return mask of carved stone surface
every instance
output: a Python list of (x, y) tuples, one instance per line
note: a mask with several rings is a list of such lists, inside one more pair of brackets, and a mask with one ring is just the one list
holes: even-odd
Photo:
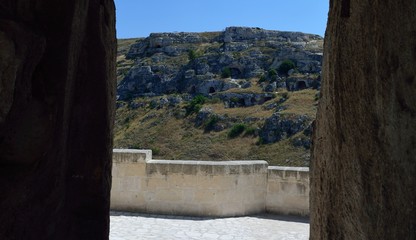
[(313, 138), (313, 159), (311, 163), (311, 239), (416, 239), (416, 76), (416, 2), (403, 1), (341, 0), (343, 1), (330, 1), (330, 10), (325, 42), (322, 94), (316, 122), (316, 131)]
[(0, 5), (0, 211), (0, 239), (108, 239), (109, 221), (109, 198), (111, 183), (111, 166), (112, 132), (115, 92), (115, 56), (116, 52), (114, 4), (112, 0), (67, 1), (59, 0), (1, 0)]

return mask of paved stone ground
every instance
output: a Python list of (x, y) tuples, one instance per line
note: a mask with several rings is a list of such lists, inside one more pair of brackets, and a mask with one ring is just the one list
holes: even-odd
[(117, 212), (111, 212), (110, 236), (110, 240), (124, 240), (171, 239), (186, 239), (209, 240), (213, 239), (218, 240), (267, 240), (271, 239), (282, 240), (303, 240), (309, 239), (309, 224), (307, 219), (291, 217), (270, 215), (259, 215), (247, 217), (225, 218), (208, 218), (186, 217), (172, 216), (152, 215)]

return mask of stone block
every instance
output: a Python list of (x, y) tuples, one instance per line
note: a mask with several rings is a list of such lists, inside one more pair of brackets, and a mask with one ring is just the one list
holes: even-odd
[(139, 192), (141, 189), (141, 181), (139, 177), (124, 177), (119, 179), (120, 187), (121, 185), (121, 190), (119, 191), (126, 192)]
[(116, 174), (119, 176), (144, 176), (145, 174), (146, 164), (144, 163), (125, 163), (121, 164), (117, 164), (116, 167), (118, 173)]
[(183, 181), (182, 185), (184, 188), (188, 188), (191, 187), (196, 189), (197, 187), (198, 189), (198, 179), (197, 175), (183, 175)]
[(234, 202), (227, 202), (222, 204), (221, 208), (221, 212), (222, 216), (235, 216), (243, 214), (245, 211), (245, 209), (242, 201), (236, 201)]
[(168, 203), (172, 203), (183, 202), (182, 195), (182, 191), (181, 191), (177, 189), (156, 189), (155, 192), (155, 197), (157, 200), (162, 202), (166, 204)]
[(213, 168), (213, 174), (216, 175), (225, 175), (226, 173), (226, 165), (214, 165), (212, 166)]
[(198, 169), (198, 165), (184, 164), (182, 168), (183, 174), (188, 175), (197, 175)]
[(118, 191), (122, 190), (121, 189), (121, 184), (120, 182), (121, 178), (115, 177), (113, 177), (112, 180), (112, 185), (111, 190), (112, 188), (111, 192)]
[(176, 164), (177, 163), (173, 163), (169, 165), (169, 174), (183, 174), (183, 164), (178, 163)]
[(199, 208), (199, 214), (197, 215), (204, 216), (224, 216), (220, 208), (217, 204), (201, 204)]
[(228, 174), (233, 175), (241, 174), (240, 173), (240, 165), (228, 165), (227, 168), (228, 172), (227, 170)]
[(182, 189), (191, 188), (197, 188), (198, 186), (197, 176), (190, 175), (186, 175), (180, 174), (182, 175), (176, 174), (172, 175), (169, 175), (167, 178), (167, 182), (169, 183), (169, 187), (174, 188)]
[(256, 201), (258, 202), (244, 203), (243, 202), (243, 207), (244, 211), (243, 214), (245, 215), (249, 215), (263, 213), (266, 211), (266, 206), (265, 201)]
[(237, 177), (236, 175), (230, 176), (226, 176), (214, 176), (210, 182), (212, 183), (209, 187), (208, 185), (208, 189), (218, 189), (229, 190), (236, 189), (238, 181), (237, 182)]
[(260, 187), (266, 189), (267, 187), (267, 176), (266, 174), (262, 174), (262, 175), (253, 176), (253, 180), (254, 184), (256, 187)]
[(265, 163), (263, 163), (259, 164), (261, 163), (255, 164), (253, 165), (254, 173), (260, 173), (267, 174), (267, 171), (268, 167), (267, 162), (263, 161), (261, 161)]
[(213, 176), (211, 175), (198, 175), (197, 178), (197, 189), (207, 189), (212, 188), (213, 184)]
[(146, 212), (150, 213), (159, 214), (164, 214), (169, 215), (174, 214), (174, 208), (172, 205), (172, 204), (161, 201), (151, 201), (153, 202), (148, 202), (146, 206)]
[(216, 193), (216, 204), (217, 202), (220, 206), (223, 203), (229, 202), (242, 201), (240, 200), (244, 197), (244, 193), (240, 192), (225, 190), (218, 190)]
[(113, 152), (113, 162), (118, 163), (133, 163), (146, 162), (146, 158), (147, 159), (151, 156), (151, 152), (148, 150), (138, 150), (120, 149), (114, 149)]
[(299, 180), (308, 182), (309, 184), (309, 171), (300, 171), (298, 172), (299, 176)]
[(298, 178), (297, 171), (291, 171), (287, 170), (286, 172), (285, 170), (285, 179), (290, 179), (297, 180)]
[(281, 187), (279, 186), (281, 186), (280, 182), (271, 180), (269, 180), (267, 186), (267, 190), (268, 194), (277, 193), (281, 191)]
[(194, 198), (195, 201), (201, 203), (215, 203), (217, 198), (217, 191), (212, 189), (208, 189), (204, 190), (199, 190), (195, 191)]
[(201, 175), (213, 175), (214, 171), (213, 170), (213, 166), (211, 165), (202, 164), (200, 165), (199, 166), (198, 174)]
[(275, 179), (283, 179), (285, 178), (284, 173), (284, 171), (277, 170), (270, 168), (269, 167), (268, 174), (269, 178), (272, 179), (272, 178)]
[(146, 187), (146, 189), (152, 190), (159, 189), (165, 189), (169, 188), (169, 184), (166, 178), (164, 178), (158, 177), (160, 178), (152, 177), (149, 178), (149, 177), (144, 180)]
[(158, 174), (163, 175), (168, 175), (169, 173), (169, 165), (171, 164), (167, 163), (162, 163), (164, 164), (155, 164)]
[(253, 166), (251, 165), (246, 164), (248, 165), (241, 165), (241, 174), (248, 175), (252, 174), (254, 171)]
[(114, 163), (113, 163), (111, 172), (112, 176), (112, 178), (117, 177), (119, 176), (118, 167), (119, 169), (118, 164)]
[(195, 199), (195, 191), (197, 190), (193, 189), (182, 189), (182, 198), (184, 203), (188, 204), (196, 202)]
[(249, 175), (241, 174), (236, 177), (237, 181), (236, 187), (239, 189), (244, 188), (246, 189), (251, 187), (254, 186), (255, 186), (254, 178), (253, 177)]
[(158, 173), (158, 172), (156, 164), (148, 163), (146, 165), (146, 174), (149, 175), (153, 175)]
[(187, 203), (180, 206), (175, 209), (176, 212), (181, 215), (185, 215), (200, 216), (204, 216), (202, 213), (201, 208), (201, 204), (193, 202), (194, 203)]

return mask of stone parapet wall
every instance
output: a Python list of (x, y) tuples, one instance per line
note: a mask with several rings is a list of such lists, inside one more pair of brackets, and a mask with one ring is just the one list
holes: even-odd
[(267, 195), (266, 200), (266, 211), (271, 213), (286, 214), (300, 215), (304, 216), (309, 215), (309, 168), (305, 167), (286, 167), (270, 166), (268, 170)]
[[(297, 177), (293, 178), (293, 171), (276, 169), (270, 170), (266, 161), (206, 161), (152, 160), (151, 151), (147, 150), (123, 150), (115, 149), (113, 155), (113, 170), (111, 200), (111, 209), (116, 210), (163, 214), (224, 217), (229, 216), (240, 216), (265, 212), (299, 214), (304, 215), (308, 213), (308, 196), (309, 186), (305, 186), (308, 172), (299, 170)], [(287, 204), (290, 210), (285, 210), (285, 206), (280, 204)], [(284, 193), (288, 196), (277, 196)], [(299, 182), (297, 178), (304, 179)], [(272, 180), (268, 175), (272, 174)], [(291, 201), (294, 197), (297, 201)], [(271, 183), (272, 187), (268, 187)]]

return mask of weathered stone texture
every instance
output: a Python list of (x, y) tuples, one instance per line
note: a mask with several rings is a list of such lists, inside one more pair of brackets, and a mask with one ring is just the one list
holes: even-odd
[(0, 193), (0, 239), (108, 239), (109, 223), (109, 198), (111, 183), (111, 165), (112, 131), (115, 91), (115, 56), (116, 52), (114, 4), (112, 0), (67, 1), (59, 0), (1, 0), (0, 5)]
[(316, 131), (314, 135), (313, 158), (311, 169), (311, 239), (416, 239), (416, 79), (416, 1), (389, 1), (344, 0), (330, 2), (330, 10), (325, 42), (322, 94), (316, 122)]

